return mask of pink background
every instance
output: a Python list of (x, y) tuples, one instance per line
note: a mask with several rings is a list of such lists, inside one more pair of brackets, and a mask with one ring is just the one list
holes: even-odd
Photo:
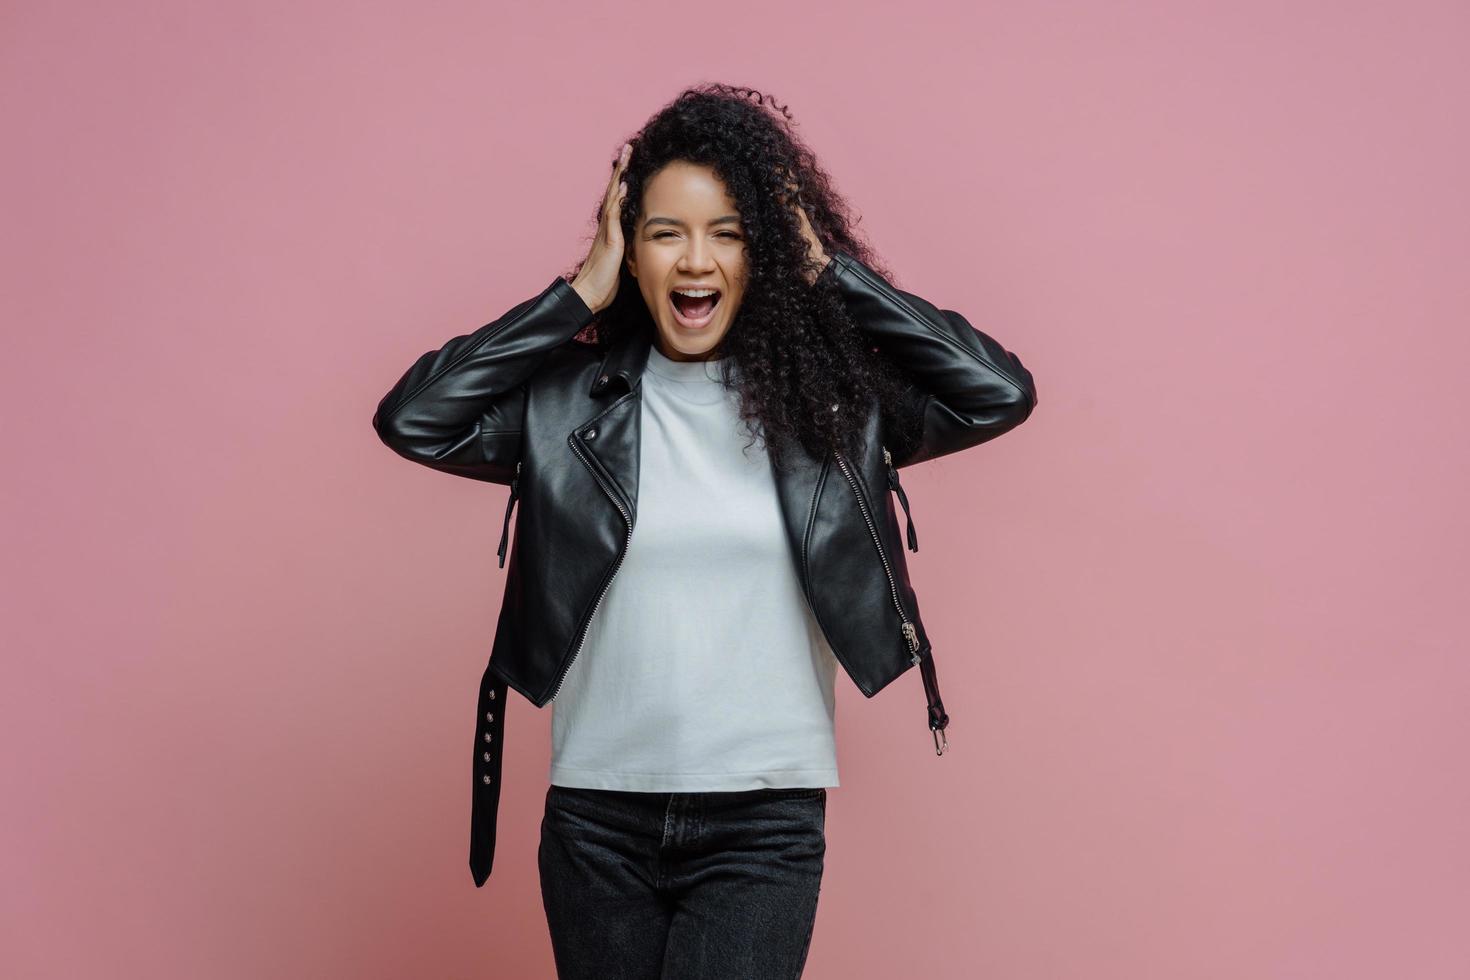
[(0, 973), (10, 977), (551, 977), (552, 965), (534, 860), (548, 759), (548, 715), (512, 699), (497, 869), (480, 891), (466, 869), (472, 713), (504, 578), (494, 559), (506, 490), (414, 468), (378, 444), (368, 423), (377, 400), (414, 358), (533, 295), (580, 254), (616, 146), (685, 83), (717, 79), (756, 85), (786, 101), (904, 287), (964, 314), (1020, 354), (1037, 377), (1041, 405), (1026, 426), (985, 447), (905, 473), (922, 550), (911, 558), (952, 718), (950, 755), (934, 757), (916, 670), (870, 702), (840, 676), (841, 787), (830, 795), (827, 868), (807, 976), (1120, 980), (1461, 978), (1470, 975), (1470, 859), (1465, 591), (1467, 468), (1467, 10), (1462, 3), (1153, 3), (658, 6), (308, 3), (9, 4), (3, 17), (5, 434), (4, 880)]

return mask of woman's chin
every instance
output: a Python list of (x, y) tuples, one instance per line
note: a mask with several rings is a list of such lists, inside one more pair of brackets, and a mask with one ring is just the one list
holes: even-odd
[(675, 324), (661, 327), (662, 348), (666, 351), (673, 351), (684, 358), (697, 359), (705, 357), (716, 345), (723, 334), (723, 330), (714, 331), (709, 328), (699, 330), (685, 329)]

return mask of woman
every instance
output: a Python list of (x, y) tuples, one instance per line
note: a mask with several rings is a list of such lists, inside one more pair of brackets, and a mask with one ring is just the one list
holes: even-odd
[(382, 440), (404, 457), (448, 473), (511, 486), (499, 555), (503, 564), (512, 508), (520, 504), (496, 641), (480, 688), (470, 866), (480, 886), (491, 872), (506, 692), (511, 686), (540, 708), (552, 703), (552, 762), (538, 854), (542, 891), (559, 977), (799, 977), (810, 945), (824, 861), (826, 789), (837, 786), (833, 681), (840, 666), (869, 698), (913, 665), (921, 666), (936, 752), (948, 722), (902, 549), (918, 550), (912, 520), (900, 536), (891, 489), (908, 512), (897, 469), (986, 442), (1024, 421), (1036, 404), (1034, 382), (1021, 361), (960, 316), (892, 286), (851, 230), (847, 209), (781, 109), (755, 91), (711, 84), (683, 91), (621, 148), (598, 209), (598, 235), (575, 271), (483, 327), (422, 356), (380, 403), (373, 423)]

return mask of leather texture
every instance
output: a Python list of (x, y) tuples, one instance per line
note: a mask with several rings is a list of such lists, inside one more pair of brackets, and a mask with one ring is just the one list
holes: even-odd
[[(492, 651), (481, 682), (475, 738), (470, 864), (476, 886), (484, 885), (493, 863), (507, 689), (513, 689), (539, 708), (551, 702), (580, 647), (587, 626), (620, 563), (637, 518), (641, 380), (653, 336), (635, 331), (607, 352), (573, 339), (595, 316), (568, 282), (559, 276), (540, 292), (479, 329), (422, 355), (382, 399), (372, 421), (380, 440), (406, 459), (446, 473), (510, 487), (499, 555), (507, 577)], [(985, 443), (1026, 421), (1036, 406), (1035, 380), (1019, 358), (959, 315), (893, 286), (856, 258), (836, 251), (820, 277), (836, 286), (856, 324), (912, 378), (911, 410), (922, 415), (922, 439), (903, 446), (883, 431), (875, 403), (867, 407), (861, 456), (814, 458), (796, 449), (776, 476), (779, 501), (806, 598), (839, 663), (864, 696), (871, 698), (914, 665), (922, 668), (929, 726), (938, 752), (948, 719), (940, 699), (930, 643), (908, 573), (904, 547), (917, 551), (917, 537), (897, 470)], [(894, 496), (905, 510), (906, 531), (900, 532)]]

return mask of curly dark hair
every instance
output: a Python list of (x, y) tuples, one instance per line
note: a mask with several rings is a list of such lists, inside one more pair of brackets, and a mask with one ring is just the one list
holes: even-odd
[[(786, 202), (792, 186), (826, 252), (845, 251), (891, 281), (891, 275), (853, 231), (849, 208), (807, 146), (795, 134), (789, 109), (754, 89), (709, 82), (688, 88), (654, 114), (631, 139), (632, 151), (625, 172), (627, 189), (620, 216), (625, 241), (631, 244), (645, 186), (665, 165), (678, 160), (709, 167), (722, 183), (740, 215), (745, 234), (747, 279), (741, 306), (713, 355), (732, 359), (739, 367), (736, 377), (721, 371), (725, 387), (739, 391), (740, 415), (752, 437), (761, 437), (774, 467), (781, 468), (787, 448), (798, 443), (816, 459), (838, 450), (851, 459), (857, 452), (862, 425), (874, 402), (897, 450), (917, 440), (919, 422), (904, 395), (911, 381), (857, 326), (828, 275), (809, 285), (812, 269), (798, 219)], [(605, 349), (631, 330), (657, 330), (637, 285), (624, 262), (615, 299), (576, 338)], [(570, 282), (586, 262), (586, 255), (565, 276)], [(594, 226), (601, 212), (601, 198), (593, 210)]]

